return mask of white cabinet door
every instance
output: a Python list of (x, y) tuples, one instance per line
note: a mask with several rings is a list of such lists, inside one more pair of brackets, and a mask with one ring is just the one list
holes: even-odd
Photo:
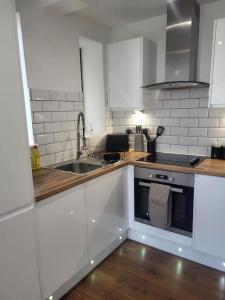
[(109, 101), (111, 109), (137, 109), (141, 108), (142, 104), (142, 88), (141, 90), (142, 82), (142, 45), (143, 38), (137, 38), (135, 39), (113, 43), (108, 46), (108, 65), (109, 87)]
[(225, 210), (225, 178), (215, 177), (211, 176), (197, 175), (195, 185), (194, 225), (194, 249), (202, 251), (225, 259), (225, 220), (224, 216)]
[(0, 240), (1, 238), (0, 247), (0, 300), (23, 300), (27, 299), (32, 300), (41, 300), (38, 272), (37, 257), (35, 243), (34, 228), (33, 213), (33, 209), (29, 208), (20, 212), (20, 213), (5, 217), (0, 220)]
[(43, 287), (45, 297), (49, 297), (53, 293), (65, 283), (88, 263), (87, 240), (87, 231), (86, 214), (84, 196), (84, 189), (83, 185), (59, 194), (37, 204), (37, 209), (38, 229), (40, 248), (41, 276), (41, 280)]
[(0, 101), (1, 105), (0, 114), (0, 135), (1, 139), (0, 154), (0, 180), (1, 184), (0, 193), (0, 215), (23, 206), (27, 204), (31, 203), (33, 197), (31, 168), (26, 123), (25, 106), (24, 101), (18, 50), (18, 41), (17, 37), (15, 4), (13, 0), (0, 0), (0, 60)]
[(97, 255), (116, 239), (123, 231), (127, 230), (128, 226), (126, 202), (126, 196), (124, 192), (126, 187), (126, 182), (124, 169), (120, 169), (118, 170), (98, 178), (87, 183), (85, 191), (86, 191), (87, 210), (88, 222), (88, 235), (89, 257), (91, 259)]
[(214, 34), (214, 40), (212, 58), (211, 80), (210, 87), (210, 98), (211, 106), (216, 106), (220, 107), (225, 106), (225, 19), (219, 19), (215, 21)]

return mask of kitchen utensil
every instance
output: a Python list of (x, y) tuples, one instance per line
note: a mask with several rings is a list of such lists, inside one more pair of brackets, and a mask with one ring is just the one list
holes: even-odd
[(155, 155), (156, 151), (156, 142), (149, 140), (147, 140), (147, 152), (153, 154), (151, 155)]
[(154, 138), (153, 142), (157, 142), (156, 141), (158, 138), (159, 137), (162, 135), (165, 129), (163, 126), (158, 126), (155, 139)]
[(145, 136), (147, 141), (151, 141), (149, 133), (149, 131), (146, 127), (144, 130), (143, 128), (143, 133)]
[(135, 150), (138, 151), (144, 151), (144, 145), (143, 138), (143, 134), (135, 134), (135, 142), (134, 140)]

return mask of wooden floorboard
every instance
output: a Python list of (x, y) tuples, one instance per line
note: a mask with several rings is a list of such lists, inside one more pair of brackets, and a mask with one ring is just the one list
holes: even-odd
[(148, 300), (193, 300), (210, 300), (225, 299), (225, 273), (221, 272), (150, 247), (128, 240), (113, 253), (62, 299), (63, 300)]

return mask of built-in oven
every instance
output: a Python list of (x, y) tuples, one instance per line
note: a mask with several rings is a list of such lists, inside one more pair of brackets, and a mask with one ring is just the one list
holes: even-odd
[(194, 183), (195, 178), (193, 174), (188, 174), (165, 171), (148, 169), (136, 167), (135, 168), (135, 221), (150, 225), (151, 225), (150, 215), (148, 201), (149, 203), (149, 194), (151, 187), (151, 183), (158, 183), (170, 186), (172, 206), (171, 219), (171, 227), (167, 230), (171, 231), (188, 236), (192, 236), (193, 216)]

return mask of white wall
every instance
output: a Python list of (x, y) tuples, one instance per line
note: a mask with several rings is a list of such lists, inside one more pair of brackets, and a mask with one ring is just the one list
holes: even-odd
[(143, 36), (149, 39), (157, 44), (157, 82), (164, 81), (165, 77), (165, 59), (166, 37), (166, 16), (164, 15), (162, 16), (156, 17), (142, 21), (130, 24), (112, 29), (111, 34), (110, 41), (113, 42)]
[(69, 16), (63, 16), (52, 10), (41, 7), (41, 0), (16, 0), (17, 10), (21, 15), (21, 19), (25, 50), (25, 56), (27, 67), (28, 85), (33, 88), (48, 89), (81, 91), (81, 86), (79, 52), (79, 35), (81, 35), (103, 43), (107, 43), (109, 32), (107, 28), (92, 22), (84, 17), (71, 15)]

